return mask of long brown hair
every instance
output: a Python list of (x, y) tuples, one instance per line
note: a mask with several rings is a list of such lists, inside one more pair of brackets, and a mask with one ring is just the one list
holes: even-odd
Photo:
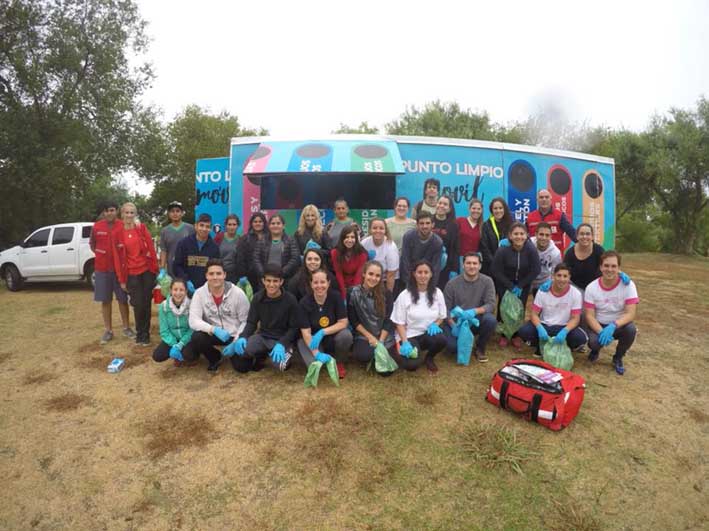
[(386, 317), (385, 313), (386, 311), (386, 299), (384, 283), (384, 270), (383, 265), (378, 261), (372, 260), (365, 263), (363, 270), (361, 286), (363, 290), (368, 290), (365, 286), (365, 279), (367, 271), (372, 267), (378, 267), (381, 274), (379, 283), (375, 287), (370, 290), (373, 296), (376, 310), (379, 315)]

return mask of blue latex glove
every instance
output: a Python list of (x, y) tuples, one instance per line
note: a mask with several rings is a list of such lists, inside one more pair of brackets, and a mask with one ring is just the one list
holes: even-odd
[(321, 249), (321, 247), (318, 243), (311, 239), (306, 243), (305, 250), (312, 249)]
[(315, 360), (320, 362), (324, 364), (328, 363), (333, 358), (329, 355), (324, 353), (319, 353), (315, 355)]
[(404, 341), (400, 346), (399, 353), (400, 351), (401, 356), (408, 358), (411, 354), (413, 350), (413, 346), (408, 341)]
[(229, 332), (224, 329), (219, 327), (215, 327), (213, 333), (219, 340), (225, 343), (229, 340), (231, 336), (230, 336)]
[(508, 239), (509, 238), (504, 238), (499, 241), (498, 247), (508, 247), (511, 245)]
[(568, 332), (567, 328), (562, 328), (557, 334), (554, 338), (554, 342), (558, 344), (561, 344), (565, 342)]
[(538, 332), (538, 337), (540, 341), (548, 341), (549, 337), (548, 333), (541, 323), (540, 324), (536, 326), (537, 334)]
[(325, 332), (324, 329), (320, 329), (320, 330), (311, 336), (311, 340), (309, 346), (310, 350), (317, 350), (322, 340), (325, 336)]
[(629, 276), (625, 273), (620, 271), (619, 276), (623, 284), (627, 286), (628, 285), (630, 284), (631, 280)]
[(234, 343), (235, 346), (234, 349), (237, 355), (241, 356), (244, 354), (247, 343), (247, 339), (242, 337), (238, 339)]
[(169, 357), (170, 357), (178, 361), (184, 361), (181, 351), (181, 349), (177, 346), (179, 345), (173, 345), (170, 350), (169, 353)]
[(368, 260), (374, 260), (376, 256), (376, 251), (374, 250), (369, 250), (368, 253)]
[(454, 278), (458, 276), (458, 273), (454, 271), (451, 271), (449, 274), (449, 280), (453, 280)]
[(427, 328), (427, 334), (430, 336), (434, 336), (442, 333), (442, 330), (438, 324), (434, 322)]
[(441, 270), (445, 268), (447, 263), (448, 257), (448, 255), (447, 250), (445, 246), (443, 246), (440, 261), (440, 268)]
[(521, 298), (522, 293), (522, 289), (519, 287), (515, 285), (515, 287), (514, 285), (510, 291), (518, 298)]
[(281, 343), (276, 343), (269, 355), (274, 363), (281, 363), (285, 361), (285, 348)]
[(459, 306), (455, 306), (451, 311), (451, 317), (454, 319), (459, 319), (463, 316), (464, 312), (464, 310)]
[(599, 335), (599, 342), (601, 346), (606, 346), (610, 344), (613, 340), (613, 335), (616, 329), (616, 323), (610, 323), (603, 328)]
[(247, 285), (248, 281), (247, 277), (245, 275), (238, 280), (238, 285), (242, 288), (243, 288)]
[(161, 268), (159, 271), (159, 273), (156, 280), (159, 281), (165, 277), (167, 273), (166, 269), (165, 268)]
[(476, 326), (479, 326), (479, 322), (477, 318), (477, 314), (475, 310), (476, 309), (468, 309), (470, 310), (465, 310), (462, 314), (461, 318)]
[(548, 292), (550, 289), (552, 285), (552, 281), (549, 279), (548, 279), (539, 286), (539, 290), (543, 292)]
[(225, 347), (222, 351), (222, 355), (226, 357), (232, 357), (236, 352), (236, 342), (231, 342), (230, 344)]
[(195, 287), (192, 281), (187, 281), (186, 286), (189, 294), (191, 295), (194, 293), (195, 289)]

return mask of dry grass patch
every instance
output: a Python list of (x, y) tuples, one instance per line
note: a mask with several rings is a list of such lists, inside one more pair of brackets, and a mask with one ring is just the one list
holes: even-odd
[(77, 409), (89, 401), (89, 398), (75, 393), (66, 393), (64, 394), (45, 401), (45, 406), (48, 411), (65, 412)]
[(11, 357), (11, 353), (7, 352), (4, 352), (0, 353), (0, 364), (4, 363), (6, 361)]
[(24, 385), (34, 385), (46, 383), (56, 378), (56, 375), (46, 372), (35, 373), (27, 374), (24, 379)]
[(148, 439), (145, 444), (146, 450), (153, 459), (157, 459), (169, 453), (178, 452), (184, 448), (195, 447), (203, 447), (215, 438), (216, 431), (211, 421), (201, 414), (176, 414), (171, 412), (158, 414), (150, 420), (142, 423), (140, 430), (144, 436)]
[(500, 466), (508, 466), (518, 473), (523, 474), (522, 466), (526, 462), (540, 454), (531, 450), (519, 440), (518, 430), (481, 421), (475, 421), (464, 425), (460, 433), (460, 448), (476, 462), (487, 468), (494, 468)]
[(556, 512), (558, 521), (546, 521), (545, 524), (550, 531), (566, 531), (570, 530), (579, 531), (599, 531), (603, 528), (598, 519), (587, 511), (575, 500), (570, 500), (563, 502), (554, 499), (553, 503)]

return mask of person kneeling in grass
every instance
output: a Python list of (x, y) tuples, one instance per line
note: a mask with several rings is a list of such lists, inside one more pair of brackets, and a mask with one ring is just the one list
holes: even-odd
[(345, 304), (341, 296), (330, 290), (330, 283), (327, 272), (323, 268), (312, 273), (311, 280), (311, 293), (305, 296), (299, 303), (299, 326), (302, 336), (297, 343), (299, 352), (307, 366), (316, 360), (324, 364), (328, 362), (331, 357), (335, 357), (338, 373), (341, 379), (345, 377), (345, 368), (343, 363), (352, 345), (352, 333), (347, 329), (348, 322)]
[(292, 294), (283, 290), (284, 280), (282, 270), (278, 265), (269, 263), (264, 267), (262, 281), (264, 288), (254, 295), (248, 315), (247, 323), (240, 338), (235, 342), (235, 354), (232, 358), (232, 364), (235, 370), (242, 373), (261, 370), (266, 357), (269, 357), (274, 368), (283, 371), (289, 368), (291, 361), (291, 350), (298, 331), (298, 303)]
[(518, 332), (522, 340), (536, 348), (535, 355), (541, 356), (540, 342), (553, 340), (557, 343), (566, 342), (571, 351), (586, 343), (588, 338), (583, 329), (579, 327), (582, 305), (582, 296), (579, 290), (570, 284), (571, 273), (570, 268), (564, 263), (555, 265), (551, 288), (547, 291), (538, 291), (535, 296), (532, 308), (531, 320), (524, 324)]
[(185, 280), (177, 278), (172, 281), (170, 289), (170, 296), (159, 305), (159, 318), (161, 342), (154, 351), (152, 356), (155, 362), (163, 362), (170, 358), (175, 359), (175, 365), (179, 365), (183, 362), (192, 363), (196, 358), (191, 340), (193, 332), (189, 325), (189, 315), (190, 301), (187, 297), (187, 290)]
[(591, 282), (586, 288), (584, 298), (584, 313), (588, 329), (590, 353), (588, 357), (589, 361), (594, 362), (598, 359), (601, 349), (611, 344), (614, 340), (618, 340), (613, 360), (615, 370), (618, 375), (623, 375), (625, 371), (623, 358), (634, 342), (637, 332), (634, 321), (639, 300), (637, 289), (633, 281), (629, 280), (628, 284), (622, 281), (622, 273), (620, 272), (621, 258), (617, 252), (611, 250), (603, 253), (600, 259), (601, 277)]
[[(225, 281), (226, 275), (221, 258), (210, 258), (206, 264), (206, 283), (196, 290), (190, 305), (189, 318), (189, 325), (193, 329), (192, 342), (195, 355), (195, 359), (202, 353), (209, 362), (208, 371), (213, 373), (217, 371), (223, 354), (229, 356), (234, 354), (234, 340), (238, 339), (244, 330), (249, 309), (249, 303), (243, 291), (231, 282)], [(222, 353), (215, 347), (226, 346)]]

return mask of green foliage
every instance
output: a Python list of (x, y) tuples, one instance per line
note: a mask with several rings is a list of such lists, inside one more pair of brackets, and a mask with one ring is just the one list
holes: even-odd
[(44, 224), (79, 220), (94, 199), (97, 188), (106, 187), (108, 177), (130, 167), (133, 135), (138, 126), (135, 119), (141, 110), (137, 100), (152, 78), (148, 64), (131, 65), (128, 58), (139, 57), (146, 49), (145, 22), (140, 18), (136, 5), (130, 0), (58, 0), (54, 2), (35, 0), (16, 0), (0, 4), (0, 163), (0, 178), (5, 192), (0, 199), (0, 243), (7, 243), (22, 236), (31, 229)]
[(426, 136), (488, 140), (496, 140), (496, 127), (491, 122), (489, 116), (486, 112), (478, 113), (461, 109), (457, 103), (443, 103), (437, 100), (426, 105), (420, 110), (413, 106), (409, 108), (397, 119), (386, 125), (386, 133), (394, 135)]
[(152, 217), (157, 218), (165, 214), (165, 207), (171, 200), (179, 200), (184, 204), (186, 211), (185, 221), (193, 221), (195, 201), (195, 163), (196, 159), (228, 156), (231, 137), (265, 135), (267, 131), (242, 128), (237, 117), (223, 111), (218, 114), (212, 114), (196, 105), (189, 105), (166, 127), (160, 127), (154, 116), (144, 115), (145, 123), (149, 125), (141, 130), (148, 131), (141, 143), (141, 156), (140, 175), (155, 183), (147, 208)]
[(663, 238), (667, 232), (660, 220), (663, 218), (654, 219), (649, 216), (643, 209), (626, 215), (617, 221), (617, 232), (616, 247), (619, 252), (640, 252), (644, 251), (657, 252), (661, 250)]
[(357, 127), (352, 127), (348, 125), (341, 123), (338, 129), (332, 132), (334, 134), (378, 134), (379, 132), (378, 128), (371, 126), (366, 121), (362, 121)]

